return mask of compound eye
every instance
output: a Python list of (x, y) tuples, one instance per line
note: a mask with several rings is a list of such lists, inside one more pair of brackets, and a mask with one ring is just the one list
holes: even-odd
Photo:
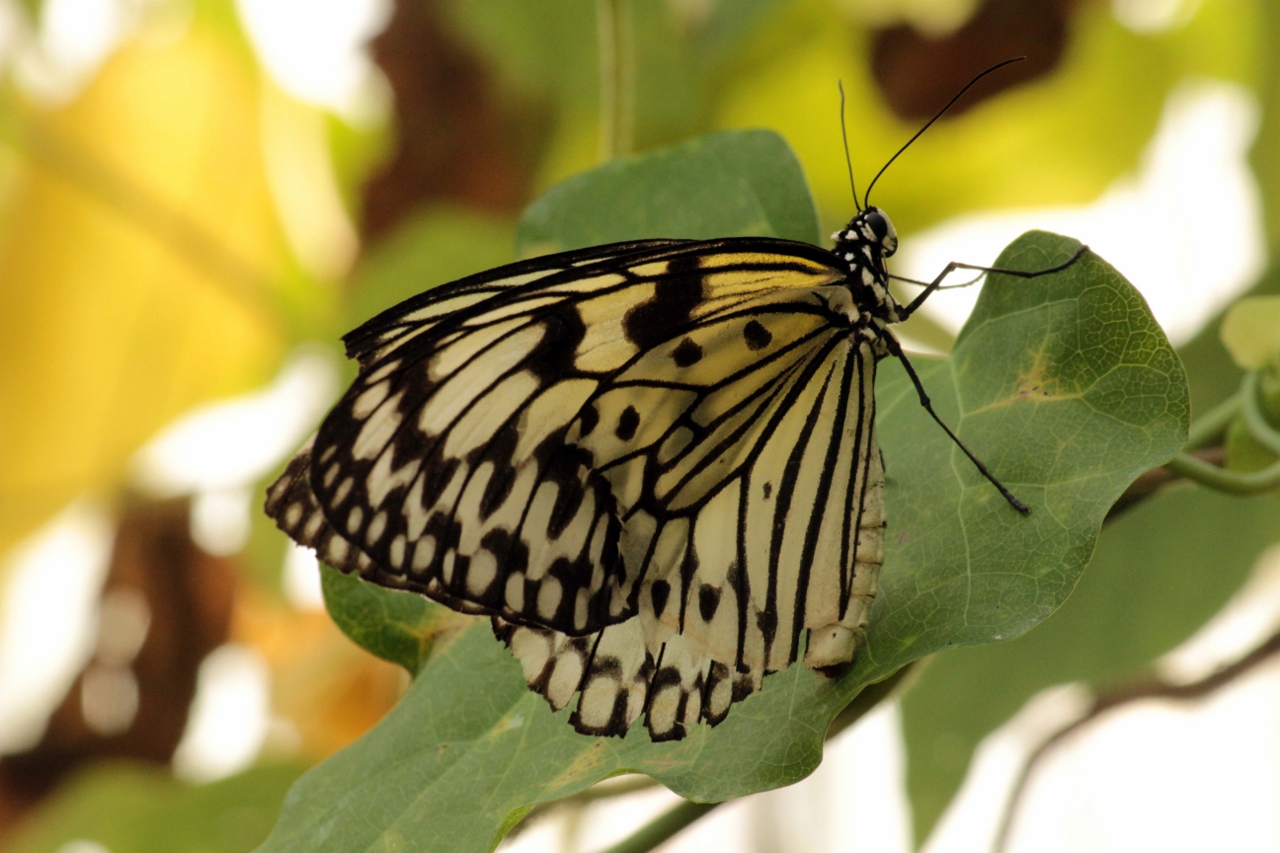
[(871, 230), (880, 246), (883, 253), (886, 257), (892, 255), (896, 250), (898, 243), (896, 232), (887, 217), (875, 208), (866, 211), (865, 222)]
[(889, 231), (889, 224), (885, 216), (876, 210), (870, 210), (866, 216), (866, 222), (874, 234), (877, 242), (882, 242)]

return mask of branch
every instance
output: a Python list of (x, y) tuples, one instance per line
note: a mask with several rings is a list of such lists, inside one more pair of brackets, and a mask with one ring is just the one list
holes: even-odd
[(1134, 702), (1150, 699), (1162, 699), (1176, 701), (1190, 701), (1203, 698), (1242, 676), (1280, 651), (1280, 631), (1277, 631), (1247, 654), (1238, 660), (1197, 681), (1183, 684), (1172, 684), (1156, 679), (1122, 686), (1097, 696), (1091, 708), (1081, 717), (1053, 734), (1028, 755), (1016, 780), (1002, 814), (993, 848), (995, 853), (1006, 851), (1012, 824), (1033, 772), (1051, 750), (1072, 734), (1110, 711)]

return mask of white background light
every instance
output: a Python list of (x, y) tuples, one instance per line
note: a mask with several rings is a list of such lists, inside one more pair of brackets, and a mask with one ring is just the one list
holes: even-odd
[(281, 87), (297, 98), (348, 114), (362, 110), (360, 101), (376, 83), (371, 64), (364, 48), (365, 42), (383, 28), (390, 13), (391, 0), (238, 0), (237, 6), (262, 61)]
[[(1006, 244), (1028, 229), (1048, 230), (1080, 239), (1125, 275), (1145, 297), (1157, 319), (1175, 345), (1186, 341), (1215, 313), (1256, 280), (1264, 265), (1260, 199), (1245, 157), (1257, 127), (1258, 108), (1251, 94), (1236, 84), (1202, 81), (1181, 86), (1170, 95), (1157, 135), (1149, 145), (1138, 175), (1121, 179), (1096, 202), (1085, 207), (985, 213), (961, 217), (905, 240), (894, 272), (913, 278), (929, 281), (951, 260), (990, 265)], [(955, 332), (962, 325), (979, 293), (978, 286), (936, 293), (923, 309)]]
[(93, 651), (97, 629), (98, 602), (108, 565), (113, 537), (111, 520), (102, 509), (87, 503), (76, 503), (57, 516), (7, 557), (9, 564), (1, 575), (8, 578), (0, 621), (0, 752), (14, 752), (34, 745), (43, 733), (49, 713), (56, 707)]

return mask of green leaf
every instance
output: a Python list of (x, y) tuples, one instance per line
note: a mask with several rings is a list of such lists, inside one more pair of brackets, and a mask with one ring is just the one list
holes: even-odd
[(771, 236), (813, 243), (819, 242), (816, 213), (795, 154), (778, 135), (765, 131), (733, 131), (701, 137), (679, 146), (639, 157), (615, 161), (565, 181), (550, 190), (531, 205), (520, 223), (519, 254), (524, 257), (635, 239), (656, 238), (709, 239), (728, 236)]
[[(1185, 440), (1189, 410), (1187, 387), (1180, 363), (1137, 291), (1104, 261), (1089, 252), (1062, 274), (1029, 280), (991, 276), (948, 361), (935, 361), (919, 371), (940, 415), (1003, 482), (1033, 509), (1027, 520), (1015, 515), (944, 434), (917, 410), (914, 391), (891, 364), (877, 390), (891, 508), (889, 546), (894, 548), (876, 604), (873, 634), (890, 633), (889, 660), (897, 665), (941, 648), (1016, 637), (1044, 618), (1064, 600), (1089, 559), (1099, 527), (1110, 505), (1139, 473), (1169, 460)], [(1078, 245), (1074, 240), (1032, 231), (1007, 248), (996, 262), (999, 267), (1036, 271), (1061, 263)], [(873, 640), (870, 650), (878, 659), (887, 649)]]
[(363, 582), (357, 576), (347, 575), (321, 563), (321, 582), (326, 608), (336, 624), (351, 640), (374, 655), (403, 667), (412, 674), (417, 673), (432, 652), (436, 640), (446, 631), (458, 627), (462, 618), (449, 609), (415, 593), (387, 589)]
[[(261, 850), (489, 850), (514, 819), (531, 805), (567, 796), (619, 771), (645, 772), (691, 800), (715, 801), (790, 784), (811, 772), (820, 759), (823, 735), (832, 719), (866, 686), (939, 649), (1015, 636), (1045, 617), (1066, 598), (1088, 559), (1102, 518), (1114, 500), (1137, 474), (1170, 458), (1186, 438), (1188, 402), (1181, 366), (1136, 291), (1102, 260), (1088, 254), (1064, 273), (1031, 281), (993, 275), (950, 361), (917, 358), (917, 368), (940, 413), (1033, 510), (1027, 519), (1010, 509), (918, 406), (901, 368), (885, 362), (878, 388), (880, 428), (889, 479), (886, 561), (865, 650), (842, 678), (828, 679), (797, 665), (766, 679), (764, 689), (736, 706), (719, 728), (696, 727), (685, 741), (654, 745), (639, 725), (624, 739), (593, 739), (574, 734), (566, 710), (556, 715), (524, 686), (518, 665), (480, 623), (430, 660), (401, 703), (369, 734), (306, 775), (292, 791), (279, 824)], [(1044, 269), (1069, 257), (1078, 243), (1052, 235), (1031, 232), (1006, 250), (998, 263), (1024, 269)]]
[(6, 853), (53, 853), (74, 840), (92, 840), (114, 853), (240, 853), (265, 838), (289, 786), (303, 769), (297, 765), (263, 766), (217, 782), (194, 786), (179, 782), (157, 768), (134, 764), (110, 763), (94, 766), (73, 778), (29, 816), (5, 843)]

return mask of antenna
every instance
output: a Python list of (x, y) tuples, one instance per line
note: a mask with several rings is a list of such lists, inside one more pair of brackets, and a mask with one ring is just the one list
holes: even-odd
[(837, 83), (840, 96), (840, 119), (844, 151), (850, 184), (855, 207), (860, 214), (863, 208), (859, 205), (851, 162), (845, 118), (845, 93), (843, 88), (842, 81), (838, 80)]
[(864, 196), (864, 206), (869, 205), (869, 194), (875, 184), (891, 164), (933, 124), (944, 114), (971, 88), (983, 78), (1008, 65), (1025, 60), (1026, 56), (1020, 56), (1002, 61), (980, 73), (976, 76), (948, 101), (946, 105), (904, 144), (883, 166), (873, 179)]

